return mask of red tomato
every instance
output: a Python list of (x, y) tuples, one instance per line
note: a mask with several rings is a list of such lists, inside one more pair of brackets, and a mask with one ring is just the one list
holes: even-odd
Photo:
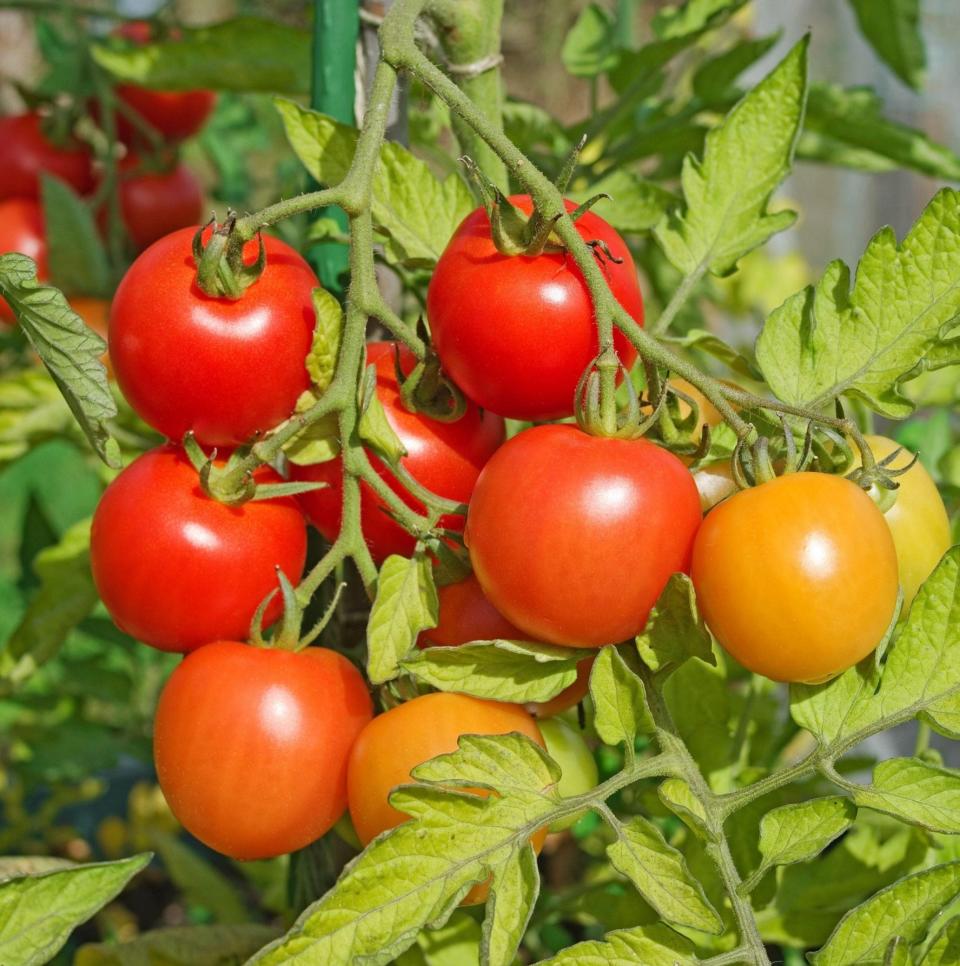
[(688, 470), (676, 456), (644, 440), (623, 440), (590, 436), (569, 424), (539, 426), (520, 433), (500, 448), (481, 473), (470, 504), (465, 535), (475, 573), (487, 597), (502, 614), (534, 639), (569, 646), (597, 647), (632, 637), (643, 629), (649, 613), (672, 573), (686, 570), (701, 515), (698, 491)]
[[(16, 252), (29, 256), (36, 262), (38, 277), (42, 282), (48, 278), (47, 249), (42, 208), (36, 201), (24, 198), (12, 198), (0, 202), (0, 254)], [(13, 323), (15, 319), (12, 310), (6, 301), (0, 296), (0, 322)]]
[[(456, 422), (441, 422), (408, 410), (401, 401), (395, 371), (395, 342), (369, 343), (367, 350), (368, 361), (376, 365), (378, 397), (383, 406), (387, 419), (406, 449), (402, 464), (421, 484), (442, 497), (463, 502), (468, 502), (480, 470), (504, 439), (503, 419), (468, 403), (465, 415)], [(342, 463), (338, 458), (324, 463), (291, 469), (292, 479), (327, 482), (328, 487), (302, 495), (300, 499), (308, 518), (328, 540), (334, 540), (339, 530), (342, 502)], [(361, 489), (361, 512), (364, 537), (375, 560), (381, 561), (391, 554), (409, 556), (415, 548), (415, 539), (386, 513), (382, 501), (363, 483)], [(422, 504), (410, 497), (382, 461), (370, 453), (371, 462), (381, 477), (415, 509), (424, 511)], [(455, 514), (441, 518), (441, 525), (450, 529), (463, 529), (463, 518)], [(416, 362), (410, 350), (402, 347), (400, 356), (403, 369), (408, 374)]]
[(40, 117), (36, 112), (0, 118), (0, 200), (15, 197), (38, 199), (40, 192), (40, 174), (44, 172), (54, 175), (66, 182), (78, 193), (85, 194), (93, 189), (94, 183), (91, 155), (85, 147), (75, 145), (61, 148), (48, 141), (41, 130)]
[(780, 477), (731, 496), (708, 513), (695, 542), (691, 573), (705, 622), (724, 648), (749, 670), (779, 681), (819, 682), (857, 663), (877, 646), (893, 616), (898, 590), (897, 558), (893, 538), (882, 513), (864, 491), (847, 479), (816, 472), (799, 472)]
[(159, 783), (173, 812), (190, 833), (215, 850), (240, 860), (269, 858), (302, 848), (332, 828), (346, 808), (347, 761), (351, 746), (372, 715), (371, 701), (360, 673), (343, 656), (331, 650), (310, 647), (296, 653), (219, 640), (188, 656), (174, 671), (160, 697), (154, 725), (154, 754)]
[[(572, 414), (577, 381), (599, 351), (591, 299), (580, 271), (566, 253), (548, 253), (533, 257), (501, 255), (494, 246), (487, 212), (480, 207), (461, 223), (437, 264), (428, 289), (427, 308), (433, 341), (445, 369), (466, 394), (481, 406), (506, 417), (533, 420), (557, 419)], [(589, 211), (575, 222), (583, 239), (604, 241), (619, 264), (601, 255), (600, 264), (616, 299), (638, 323), (643, 323), (643, 304), (634, 262), (624, 240), (600, 217)], [(629, 367), (636, 352), (618, 330), (615, 337), (620, 360)], [(532, 211), (529, 196), (512, 196), (511, 201), (524, 212)], [(574, 210), (575, 202), (566, 201), (567, 210)]]
[[(110, 356), (122, 392), (143, 420), (176, 442), (191, 428), (200, 442), (210, 446), (234, 446), (281, 423), (292, 413), (299, 395), (310, 386), (304, 360), (311, 346), (315, 317), (310, 293), (320, 283), (303, 258), (284, 242), (265, 236), (267, 264), (262, 276), (237, 300), (207, 297), (196, 284), (196, 268), (191, 250), (194, 229), (186, 228), (163, 237), (142, 253), (128, 270), (115, 294), (110, 317)], [(256, 257), (256, 241), (249, 242), (244, 254), (249, 261)]]
[[(464, 580), (438, 588), (439, 618), (437, 627), (421, 632), (417, 644), (422, 648), (437, 646), (457, 646), (474, 641), (499, 639), (524, 640), (530, 637), (506, 620), (486, 598), (475, 576), (471, 574)], [(530, 702), (525, 706), (531, 714), (544, 718), (557, 714), (579, 703), (587, 693), (592, 659), (580, 662), (575, 682), (547, 702)]]
[[(165, 651), (189, 651), (216, 639), (245, 639), (255, 610), (270, 591), (277, 588), (277, 565), (295, 585), (302, 574), (306, 553), (306, 529), (302, 515), (293, 497), (251, 502), (235, 508), (219, 503), (203, 493), (195, 470), (180, 449), (168, 445), (143, 453), (108, 486), (94, 514), (91, 538), (91, 567), (100, 596), (118, 627), (139, 640)], [(265, 624), (277, 619), (282, 607), (277, 597), (266, 611)], [(261, 483), (279, 482), (279, 476), (265, 467), (256, 476)]]
[(119, 190), (122, 218), (136, 249), (141, 250), (160, 238), (178, 229), (198, 225), (203, 216), (203, 193), (199, 182), (190, 169), (180, 162), (165, 172), (136, 172), (138, 162), (135, 155), (131, 155), (121, 163), (121, 177)]

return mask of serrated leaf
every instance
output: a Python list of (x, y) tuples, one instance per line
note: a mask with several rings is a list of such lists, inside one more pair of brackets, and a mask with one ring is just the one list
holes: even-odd
[(66, 293), (105, 297), (110, 293), (110, 271), (106, 253), (89, 208), (66, 182), (48, 173), (41, 173), (41, 197), (51, 282)]
[(849, 799), (833, 796), (779, 807), (764, 815), (760, 823), (759, 849), (762, 857), (762, 869), (806, 861), (813, 858), (850, 827), (856, 815), (856, 807)]
[(400, 663), (413, 648), (420, 631), (436, 626), (439, 606), (430, 560), (426, 555), (416, 555), (410, 559), (391, 554), (381, 567), (376, 594), (367, 627), (367, 674), (373, 684), (380, 684), (392, 679), (399, 673)]
[(530, 844), (514, 852), (500, 867), (494, 869), (494, 883), (487, 901), (482, 929), (481, 958), (482, 966), (512, 966), (519, 946), (530, 920), (539, 892), (540, 883), (536, 854)]
[(607, 855), (615, 868), (629, 878), (645, 900), (668, 922), (711, 933), (719, 933), (723, 927), (722, 921), (707, 899), (700, 884), (691, 874), (681, 853), (667, 843), (658, 828), (645, 818), (637, 816), (615, 829), (619, 838), (606, 847)]
[(569, 192), (569, 197), (578, 202), (583, 202), (598, 194), (608, 194), (611, 200), (600, 200), (593, 209), (618, 230), (627, 233), (640, 233), (650, 230), (660, 221), (669, 207), (676, 202), (676, 198), (671, 192), (625, 168), (617, 167), (587, 187)]
[(413, 653), (401, 662), (401, 666), (422, 681), (444, 691), (454, 691), (492, 700), (517, 703), (547, 701), (575, 682), (578, 662), (588, 655), (582, 651), (529, 642), (494, 640), (470, 643), (454, 647), (433, 647)]
[[(429, 267), (435, 264), (459, 223), (476, 207), (469, 189), (458, 173), (439, 180), (425, 163), (395, 142), (387, 141), (382, 146), (373, 184), (372, 216), (376, 230), (387, 238), (385, 253), (388, 261), (409, 266)], [(322, 114), (306, 110), (292, 102), (278, 98), (276, 105), (281, 115), (290, 144), (311, 175), (321, 184), (335, 185), (345, 177), (356, 149), (357, 131)]]
[(845, 88), (829, 84), (813, 84), (810, 88), (803, 132), (797, 147), (797, 157), (807, 160), (820, 161), (861, 170), (878, 172), (904, 168), (946, 180), (960, 180), (960, 157), (948, 148), (933, 141), (926, 133), (884, 116), (882, 100), (872, 89), (864, 87)]
[(708, 104), (714, 103), (729, 92), (737, 78), (776, 45), (781, 35), (777, 33), (766, 37), (742, 40), (728, 50), (703, 62), (695, 71), (693, 77), (693, 89), (698, 98)]
[(10, 305), (27, 339), (43, 361), (86, 436), (102, 460), (111, 466), (119, 468), (118, 448), (110, 435), (105, 421), (117, 415), (117, 408), (108, 386), (106, 372), (100, 357), (107, 346), (101, 337), (86, 327), (57, 288), (37, 282), (36, 265), (30, 258), (16, 253), (0, 254), (0, 293)]
[(675, 668), (691, 657), (697, 657), (709, 664), (716, 664), (712, 649), (711, 637), (697, 608), (695, 591), (688, 575), (678, 573), (671, 576), (652, 611), (644, 630), (635, 640), (642, 660), (653, 671), (658, 672)]
[(850, 0), (862, 33), (878, 55), (903, 82), (915, 90), (919, 90), (923, 84), (926, 67), (926, 53), (920, 29), (920, 0)]
[(939, 931), (920, 962), (920, 966), (956, 966), (960, 961), (960, 917), (954, 917)]
[(57, 543), (42, 550), (33, 561), (33, 569), (40, 581), (40, 587), (31, 600), (25, 613), (0, 654), (0, 676), (15, 685), (22, 683), (40, 666), (56, 655), (69, 634), (93, 609), (98, 600), (89, 565), (90, 520), (86, 519), (69, 528)]
[(707, 817), (702, 804), (693, 793), (689, 785), (685, 780), (677, 778), (667, 778), (658, 787), (658, 794), (662, 802), (682, 820), (695, 833), (705, 838), (713, 838), (707, 827)]
[(769, 196), (789, 171), (805, 104), (807, 39), (802, 40), (793, 49), (775, 70), (732, 109), (721, 124), (707, 135), (702, 163), (688, 155), (684, 162), (682, 176), (684, 206), (668, 215), (656, 230), (656, 238), (672, 263), (686, 275), (696, 275), (707, 269), (718, 276), (731, 273), (740, 257), (793, 223), (794, 212), (767, 213)]
[(311, 348), (306, 359), (306, 366), (316, 392), (321, 393), (328, 387), (334, 376), (342, 335), (344, 321), (342, 308), (336, 298), (329, 292), (322, 288), (317, 288), (311, 293), (316, 319), (316, 324)]
[(150, 860), (149, 853), (114, 862), (98, 863), (10, 879), (0, 884), (0, 962), (28, 966), (40, 966), (50, 961), (66, 942), (74, 928), (88, 919), (119, 894), (125, 886)]
[(161, 90), (187, 90), (201, 88), (230, 91), (300, 94), (309, 93), (311, 74), (310, 34), (306, 31), (271, 20), (248, 17), (237, 17), (214, 25), (197, 28), (180, 27), (177, 39), (123, 48), (105, 43), (94, 45), (92, 51), (95, 61), (118, 80)]
[(603, 940), (592, 940), (578, 943), (563, 950), (555, 956), (541, 962), (537, 966), (637, 966), (696, 966), (700, 961), (695, 956), (693, 946), (688, 939), (663, 925), (652, 924), (608, 933)]
[(279, 935), (275, 927), (251, 923), (228, 925), (200, 925), (162, 928), (148, 931), (129, 941), (118, 944), (109, 943), (89, 943), (78, 948), (72, 966), (231, 966), (242, 961)]
[(619, 47), (616, 18), (610, 11), (596, 3), (591, 3), (583, 8), (564, 39), (561, 56), (564, 65), (570, 74), (580, 77), (594, 77), (611, 69), (617, 64)]
[(908, 876), (893, 885), (882, 890), (844, 916), (824, 946), (809, 958), (817, 966), (882, 966), (887, 944), (897, 935), (909, 943), (915, 943), (924, 936), (930, 924), (946, 906), (960, 896), (960, 863), (948, 863)]
[(637, 733), (653, 734), (655, 726), (647, 704), (646, 691), (643, 682), (627, 665), (615, 647), (608, 646), (601, 649), (594, 663), (590, 677), (590, 692), (595, 708), (595, 728), (601, 739), (607, 744), (614, 745), (624, 741), (631, 750)]
[(950, 769), (940, 768), (916, 758), (893, 758), (879, 763), (874, 770), (872, 785), (858, 787), (853, 792), (854, 799), (858, 805), (890, 814), (906, 822), (934, 831), (950, 834), (960, 833), (960, 773)]
[(925, 354), (942, 339), (960, 311), (960, 193), (946, 188), (936, 195), (899, 246), (892, 228), (884, 228), (872, 238), (859, 264), (854, 286), (851, 292), (849, 269), (840, 261), (831, 262), (819, 283), (790, 298), (767, 319), (757, 343), (757, 357), (768, 384), (783, 401), (815, 408), (827, 406), (838, 396), (848, 392), (860, 396), (876, 411), (898, 419), (911, 414), (914, 405), (901, 391), (901, 382), (918, 372)]

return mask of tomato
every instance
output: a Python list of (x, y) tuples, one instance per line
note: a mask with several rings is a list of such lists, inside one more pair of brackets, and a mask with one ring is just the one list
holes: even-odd
[[(117, 380), (128, 402), (147, 423), (176, 442), (191, 428), (202, 445), (233, 447), (289, 418), (301, 393), (310, 386), (304, 360), (311, 346), (315, 320), (311, 292), (320, 283), (304, 259), (284, 242), (265, 236), (267, 268), (238, 300), (208, 297), (198, 288), (191, 246), (194, 229), (186, 228), (159, 239), (137, 258), (117, 288), (111, 311), (109, 349)], [(256, 257), (256, 241), (251, 241), (243, 252), (249, 261)]]
[[(560, 719), (552, 718), (538, 723), (548, 753), (560, 767), (562, 774), (556, 788), (562, 798), (569, 798), (589, 792), (599, 783), (599, 775), (597, 765), (592, 753), (580, 733)], [(553, 823), (549, 826), (550, 833), (562, 831), (574, 825), (587, 812), (582, 812)]]
[(40, 174), (46, 172), (66, 181), (78, 194), (86, 194), (95, 187), (91, 155), (85, 146), (75, 144), (65, 147), (59, 147), (50, 142), (43, 133), (39, 113), (32, 112), (20, 115), (0, 118), (0, 200), (16, 197), (38, 199), (40, 194)]
[(175, 670), (161, 693), (154, 724), (154, 754), (159, 783), (173, 813), (190, 833), (213, 849), (239, 860), (270, 858), (302, 848), (330, 830), (346, 809), (346, 765), (352, 744), (372, 715), (372, 704), (362, 677), (348, 660), (332, 650), (310, 647), (297, 653), (218, 640), (189, 655)]
[[(527, 636), (503, 617), (486, 598), (475, 576), (471, 575), (461, 581), (438, 588), (439, 618), (437, 627), (421, 632), (417, 643), (419, 647), (456, 646), (474, 641), (499, 639), (514, 640), (525, 640)], [(587, 693), (592, 659), (579, 662), (576, 681), (547, 702), (529, 702), (525, 708), (532, 714), (545, 718), (559, 713), (579, 703)]]
[[(72, 296), (69, 300), (70, 306), (82, 319), (87, 326), (106, 340), (108, 336), (108, 322), (110, 307), (110, 302), (104, 299), (81, 296)], [(104, 351), (101, 359), (107, 370), (108, 376), (112, 378), (113, 374), (108, 352)]]
[[(47, 279), (49, 270), (47, 261), (48, 253), (44, 229), (44, 222), (42, 208), (36, 201), (24, 198), (13, 198), (0, 202), (0, 254), (18, 252), (31, 258), (36, 262), (38, 278), (42, 281)], [(6, 300), (0, 297), (0, 322), (13, 323), (15, 319), (13, 312)]]
[[(536, 722), (520, 706), (483, 700), (460, 694), (436, 692), (417, 697), (376, 717), (361, 732), (350, 753), (347, 781), (349, 810), (354, 827), (362, 843), (366, 845), (382, 832), (404, 822), (408, 816), (389, 805), (388, 795), (396, 786), (413, 781), (411, 773), (416, 766), (439, 755), (456, 751), (462, 734), (496, 735), (517, 732), (544, 746), (544, 742)], [(484, 901), (488, 887), (485, 882), (471, 890), (464, 903)], [(541, 846), (545, 831), (534, 836), (535, 848)]]
[[(942, 499), (932, 478), (920, 462), (916, 462), (910, 470), (895, 479), (899, 484), (895, 502), (884, 514), (892, 535), (897, 555), (900, 582), (904, 595), (903, 607), (906, 612), (923, 583), (952, 543), (949, 519)], [(878, 462), (899, 448), (899, 444), (888, 438), (870, 435), (865, 438)], [(910, 460), (912, 455), (905, 451), (893, 463), (893, 468), (903, 468)]]
[[(118, 627), (137, 639), (162, 650), (187, 652), (216, 639), (245, 639), (254, 613), (267, 594), (277, 587), (276, 566), (295, 584), (302, 574), (306, 553), (306, 526), (294, 498), (254, 501), (235, 507), (219, 503), (203, 493), (196, 471), (181, 451), (168, 445), (143, 453), (107, 487), (93, 517), (91, 540), (91, 565), (98, 592)], [(277, 596), (266, 611), (265, 624), (277, 619), (282, 607)], [(278, 482), (280, 477), (266, 467), (255, 475), (260, 483)]]
[[(427, 308), (433, 341), (445, 369), (466, 394), (481, 406), (506, 417), (542, 421), (571, 415), (575, 390), (582, 373), (599, 352), (590, 294), (579, 270), (566, 252), (551, 252), (534, 257), (501, 255), (493, 244), (487, 211), (480, 207), (461, 223), (437, 264), (428, 289)], [(619, 263), (600, 255), (599, 262), (615, 297), (638, 323), (643, 323), (643, 304), (634, 262), (624, 241), (606, 221), (589, 211), (576, 221), (577, 230), (586, 241), (602, 240)], [(618, 330), (615, 345), (623, 365), (631, 366), (636, 352)], [(511, 201), (527, 214), (532, 208), (529, 196), (512, 196)], [(566, 201), (567, 211), (575, 209), (575, 202)]]
[(487, 597), (504, 616), (534, 639), (562, 645), (596, 647), (633, 637), (643, 629), (649, 613), (672, 573), (686, 570), (701, 517), (698, 494), (691, 475), (676, 456), (647, 441), (592, 437), (569, 424), (537, 426), (513, 437), (493, 457), (480, 475), (469, 507), (465, 537), (475, 573)]
[[(402, 403), (395, 372), (396, 342), (378, 342), (367, 345), (367, 362), (375, 364), (377, 373), (377, 394), (387, 418), (407, 452), (401, 463), (421, 484), (442, 497), (467, 503), (482, 467), (504, 440), (504, 424), (502, 419), (469, 403), (462, 418), (454, 422), (442, 422), (408, 410)], [(342, 462), (338, 458), (324, 463), (291, 469), (292, 479), (326, 482), (328, 487), (300, 496), (300, 500), (309, 519), (328, 540), (334, 540), (339, 530), (342, 504)], [(361, 520), (364, 537), (375, 560), (381, 561), (391, 554), (409, 556), (415, 548), (415, 539), (385, 512), (383, 503), (366, 484), (361, 484)], [(423, 504), (409, 496), (384, 463), (371, 453), (371, 462), (378, 473), (414, 509), (424, 513)], [(441, 526), (458, 531), (463, 528), (463, 517), (456, 515), (441, 517)], [(413, 354), (404, 347), (399, 354), (403, 371), (408, 374), (416, 363)]]
[(749, 670), (780, 681), (818, 682), (841, 672), (869, 654), (880, 641), (893, 616), (898, 592), (897, 564), (894, 543), (881, 513), (867, 494), (850, 480), (813, 471), (786, 475), (738, 493), (714, 508), (706, 517), (695, 542), (691, 574), (705, 622), (724, 648)]
[(164, 172), (137, 172), (137, 156), (131, 155), (121, 163), (121, 176), (119, 192), (122, 217), (131, 239), (137, 249), (143, 249), (160, 238), (178, 229), (197, 225), (203, 217), (203, 194), (200, 184), (188, 167), (181, 163)]

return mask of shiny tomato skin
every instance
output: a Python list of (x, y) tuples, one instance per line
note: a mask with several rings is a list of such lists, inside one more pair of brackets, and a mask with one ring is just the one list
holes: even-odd
[[(408, 410), (401, 401), (395, 370), (396, 342), (374, 342), (367, 346), (367, 362), (375, 364), (377, 372), (377, 394), (389, 422), (407, 451), (401, 463), (423, 486), (443, 497), (462, 502), (468, 502), (482, 467), (504, 440), (505, 431), (502, 419), (469, 403), (462, 418), (454, 422), (442, 422)], [(342, 464), (339, 457), (328, 462), (291, 469), (291, 479), (326, 482), (328, 487), (299, 496), (310, 522), (329, 540), (334, 540), (339, 530), (342, 504)], [(408, 557), (415, 548), (415, 539), (386, 513), (382, 502), (366, 484), (361, 484), (361, 517), (364, 536), (374, 559), (379, 562), (393, 553)], [(371, 453), (371, 463), (383, 479), (413, 508), (423, 512), (424, 506), (409, 495), (383, 462)], [(463, 516), (448, 515), (441, 518), (441, 526), (455, 530), (463, 529)], [(402, 347), (400, 354), (403, 371), (408, 374), (416, 362), (410, 350)]]
[[(94, 514), (91, 538), (91, 567), (100, 596), (117, 626), (138, 640), (162, 650), (187, 652), (216, 639), (245, 639), (254, 613), (264, 598), (277, 587), (276, 566), (296, 585), (302, 573), (306, 555), (306, 526), (294, 498), (253, 501), (234, 508), (217, 502), (202, 492), (197, 473), (180, 449), (167, 445), (144, 453), (120, 474), (105, 491)], [(266, 611), (265, 626), (280, 616), (281, 606), (277, 596)], [(258, 482), (279, 482), (279, 477), (266, 467), (257, 472)]]
[[(169, 142), (181, 141), (197, 133), (207, 121), (216, 104), (216, 94), (210, 90), (166, 91), (153, 90), (133, 85), (119, 85), (116, 90), (117, 96)], [(117, 115), (118, 138), (128, 145), (142, 140), (134, 125), (124, 117)]]
[[(304, 259), (285, 243), (267, 235), (265, 239), (267, 265), (261, 276), (236, 300), (209, 297), (198, 288), (191, 245), (195, 229), (186, 228), (164, 236), (143, 252), (128, 270), (117, 289), (111, 308), (109, 350), (118, 383), (128, 402), (148, 424), (176, 442), (191, 428), (202, 445), (234, 447), (288, 419), (300, 394), (310, 386), (304, 360), (311, 346), (315, 320), (311, 292), (320, 283)], [(249, 242), (243, 254), (250, 262), (256, 257), (256, 241)]]
[(898, 592), (897, 558), (892, 537), (881, 512), (866, 493), (850, 480), (822, 473), (805, 472), (786, 475), (738, 493), (718, 505), (705, 518), (694, 547), (691, 574), (704, 620), (723, 647), (747, 669), (778, 681), (811, 682), (823, 681), (862, 660), (878, 645), (893, 616)]
[(302, 848), (330, 830), (346, 809), (346, 763), (353, 741), (372, 717), (372, 703), (361, 675), (343, 655), (327, 649), (310, 647), (296, 653), (218, 640), (189, 655), (173, 672), (160, 697), (154, 725), (154, 755), (159, 782), (170, 808), (189, 832), (213, 849), (238, 860), (266, 859)]
[[(556, 251), (533, 257), (500, 255), (492, 241), (488, 214), (480, 207), (461, 223), (437, 264), (428, 289), (427, 310), (433, 341), (446, 372), (479, 405), (503, 416), (527, 420), (545, 420), (569, 416), (573, 411), (575, 387), (598, 350), (592, 303), (582, 275), (568, 254)], [(601, 256), (599, 262), (617, 300), (640, 325), (643, 321), (643, 303), (633, 259), (623, 239), (600, 216), (588, 211), (575, 224), (585, 241), (603, 240), (621, 264)], [(622, 363), (630, 367), (636, 352), (618, 330), (615, 344)], [(532, 209), (529, 196), (512, 196), (511, 201), (526, 213)], [(574, 210), (575, 202), (566, 201), (567, 210)]]
[(199, 181), (186, 165), (178, 163), (168, 171), (121, 174), (119, 191), (121, 211), (124, 224), (135, 247), (140, 251), (166, 235), (179, 229), (197, 225), (203, 217), (203, 194)]
[[(49, 270), (47, 259), (48, 252), (45, 234), (43, 213), (40, 204), (27, 198), (13, 198), (0, 201), (0, 254), (18, 252), (31, 258), (37, 263), (37, 272), (39, 280), (44, 281), (48, 278)], [(6, 301), (0, 296), (0, 322), (13, 323), (15, 319), (12, 310)]]
[(48, 140), (42, 132), (39, 113), (32, 112), (16, 116), (0, 117), (0, 200), (15, 198), (39, 199), (40, 193), (40, 173), (48, 173), (63, 180), (81, 195), (90, 192), (95, 185), (91, 154), (87, 148), (78, 144), (67, 147), (59, 147)]
[(484, 593), (501, 613), (534, 639), (567, 646), (598, 647), (632, 637), (643, 629), (650, 611), (672, 573), (687, 570), (693, 541), (701, 519), (699, 497), (691, 474), (676, 456), (646, 441), (593, 437), (568, 424), (537, 426), (513, 437), (494, 455), (481, 474), (471, 500), (465, 534), (473, 567)]

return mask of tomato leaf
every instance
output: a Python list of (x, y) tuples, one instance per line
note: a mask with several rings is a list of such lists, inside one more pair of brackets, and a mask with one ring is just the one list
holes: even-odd
[(548, 700), (575, 682), (578, 662), (591, 652), (521, 641), (494, 640), (474, 642), (454, 647), (432, 647), (413, 653), (401, 662), (401, 666), (420, 680), (441, 690), (454, 691), (492, 700), (517, 703)]
[(941, 768), (916, 758), (892, 758), (879, 763), (874, 770), (872, 785), (855, 788), (853, 792), (854, 801), (860, 806), (887, 813), (903, 821), (934, 831), (950, 834), (960, 833), (960, 773), (951, 769)]
[(411, 651), (421, 630), (436, 626), (439, 607), (430, 559), (426, 555), (418, 554), (409, 559), (392, 554), (384, 561), (380, 571), (375, 598), (367, 626), (367, 674), (373, 684), (383, 683), (397, 676), (400, 670), (400, 663)]
[(95, 863), (70, 868), (25, 875), (0, 882), (0, 962), (29, 966), (39, 966), (50, 961), (66, 942), (74, 928), (88, 919), (119, 894), (125, 885), (151, 861), (148, 853), (115, 862)]
[(593, 209), (619, 231), (626, 233), (641, 233), (653, 228), (661, 219), (669, 207), (677, 201), (674, 195), (654, 182), (648, 181), (626, 168), (614, 168), (611, 172), (593, 183), (587, 188), (571, 191), (568, 196), (580, 203), (598, 194), (608, 194), (611, 198), (599, 201)]
[(494, 883), (486, 903), (485, 916), (482, 927), (481, 962), (486, 966), (511, 966), (516, 960), (516, 953), (530, 920), (539, 893), (540, 883), (536, 853), (529, 843), (510, 854), (507, 859), (494, 868)]
[(691, 657), (697, 657), (710, 664), (717, 664), (712, 649), (711, 637), (697, 609), (695, 591), (689, 577), (683, 574), (674, 574), (670, 578), (651, 613), (644, 631), (635, 640), (642, 660), (652, 671), (669, 673)]
[(23, 369), (0, 376), (0, 465), (15, 460), (47, 439), (63, 436), (82, 438), (76, 422), (65, 400), (49, 374), (41, 369)]
[[(469, 189), (458, 173), (439, 180), (426, 163), (395, 142), (385, 141), (382, 146), (373, 184), (372, 216), (376, 230), (386, 238), (385, 254), (388, 261), (410, 267), (429, 267), (435, 264), (453, 233), (465, 216), (476, 207)], [(283, 120), (289, 142), (308, 171), (322, 185), (338, 184), (346, 175), (356, 149), (357, 130), (322, 114), (304, 109), (290, 100), (279, 99), (275, 102)]]
[(733, 271), (739, 258), (794, 222), (795, 213), (784, 210), (771, 215), (767, 210), (768, 198), (789, 171), (805, 103), (807, 38), (797, 44), (776, 69), (730, 111), (722, 123), (708, 134), (702, 162), (688, 156), (684, 161), (682, 179), (685, 205), (668, 215), (656, 230), (656, 237), (670, 261), (686, 275), (697, 275), (706, 270), (721, 276)]
[(791, 297), (767, 319), (757, 343), (757, 357), (769, 385), (785, 401), (815, 408), (826, 407), (839, 395), (850, 392), (864, 399), (877, 412), (899, 419), (911, 414), (914, 405), (901, 391), (902, 383), (920, 372), (925, 365), (932, 368), (960, 361), (960, 339), (944, 340), (955, 331), (960, 307), (960, 193), (950, 189), (940, 190), (899, 245), (891, 228), (882, 229), (871, 240), (860, 262), (851, 292), (849, 269), (840, 261), (831, 262), (819, 283)]
[(654, 723), (648, 707), (644, 683), (628, 666), (615, 647), (607, 646), (601, 649), (593, 665), (590, 678), (590, 692), (595, 708), (595, 727), (599, 736), (606, 744), (615, 745), (623, 741), (632, 752), (634, 738), (638, 733), (651, 734), (654, 730)]
[(761, 819), (759, 845), (762, 861), (758, 874), (773, 866), (803, 862), (813, 858), (849, 828), (856, 816), (857, 808), (849, 799), (835, 796), (786, 805), (766, 813)]
[(188, 90), (201, 88), (230, 91), (309, 94), (311, 73), (310, 35), (307, 31), (270, 20), (248, 17), (238, 17), (214, 25), (196, 28), (181, 27), (175, 40), (132, 46), (106, 42), (92, 46), (92, 53), (96, 62), (118, 80), (160, 90)]
[(955, 862), (937, 866), (904, 878), (879, 892), (844, 916), (823, 947), (809, 959), (816, 966), (857, 966), (861, 964), (882, 964), (887, 944), (896, 936), (911, 944), (922, 939), (931, 923), (943, 909), (960, 896), (960, 863)]
[(41, 194), (45, 231), (48, 247), (48, 259), (52, 283), (67, 293), (104, 297), (110, 293), (110, 272), (106, 252), (89, 208), (67, 183), (47, 173), (41, 173)]
[(596, 3), (589, 3), (580, 13), (565, 37), (561, 52), (562, 61), (568, 72), (576, 77), (594, 77), (611, 69), (617, 65), (619, 58), (618, 27), (615, 16), (605, 8)]
[(694, 72), (692, 81), (694, 92), (700, 100), (707, 104), (714, 104), (728, 97), (734, 88), (734, 83), (741, 74), (759, 60), (776, 45), (782, 35), (778, 33), (770, 36), (740, 41), (731, 48), (716, 56), (708, 58)]
[(563, 950), (555, 956), (541, 962), (537, 966), (583, 966), (604, 963), (613, 966), (631, 966), (640, 962), (646, 966), (695, 966), (699, 961), (694, 953), (694, 948), (691, 942), (665, 925), (653, 924), (609, 932), (602, 940), (591, 940), (578, 943)]
[(926, 52), (920, 28), (921, 15), (920, 0), (850, 0), (861, 31), (876, 53), (903, 82), (915, 90), (919, 90), (923, 85), (926, 68)]
[(106, 372), (100, 357), (107, 347), (102, 338), (84, 325), (57, 288), (37, 282), (35, 263), (28, 257), (16, 253), (0, 254), (0, 293), (11, 306), (23, 332), (44, 363), (88, 439), (101, 459), (109, 465), (119, 468), (119, 450), (110, 435), (105, 421), (117, 415), (117, 408), (108, 386)]
[[(339, 437), (339, 421), (337, 413), (330, 413), (305, 427), (294, 437), (283, 446), (283, 450), (290, 462), (299, 465), (310, 465), (329, 461), (339, 455), (341, 449)], [(313, 392), (307, 391), (301, 395), (295, 408), (295, 414), (300, 414), (311, 408), (317, 400)]]
[(461, 966), (465, 963), (479, 962), (479, 952), (481, 939), (481, 926), (468, 914), (461, 911), (456, 913), (442, 927), (420, 931), (415, 944), (396, 958), (395, 966)]
[(698, 835), (706, 839), (714, 838), (707, 828), (707, 817), (701, 802), (693, 793), (689, 785), (685, 780), (677, 778), (668, 778), (660, 783), (657, 790), (660, 800), (692, 830)]
[(938, 933), (920, 962), (920, 966), (950, 966), (960, 960), (960, 916), (950, 919)]
[(334, 376), (342, 335), (344, 321), (342, 308), (336, 298), (330, 292), (318, 287), (313, 293), (313, 304), (316, 316), (316, 323), (312, 345), (306, 359), (306, 366), (312, 380), (315, 391), (322, 393), (328, 387)]
[(652, 21), (652, 28), (657, 37), (664, 40), (679, 37), (687, 37), (697, 34), (705, 29), (720, 26), (745, 4), (747, 0), (687, 0), (687, 2), (665, 6), (657, 11)]
[(357, 435), (391, 466), (395, 467), (407, 452), (388, 418), (376, 390), (377, 383), (376, 368), (372, 364), (367, 367), (362, 383), (359, 419), (357, 425)]

